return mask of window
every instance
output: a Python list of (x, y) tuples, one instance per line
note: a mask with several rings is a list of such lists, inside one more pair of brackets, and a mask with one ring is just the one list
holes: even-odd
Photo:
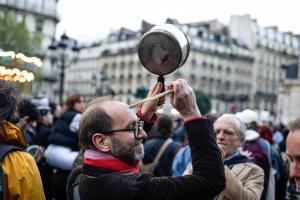
[(230, 67), (227, 67), (226, 72), (227, 76), (229, 76), (231, 72), (231, 71)]
[(277, 31), (276, 37), (277, 41), (281, 43), (283, 42), (283, 38), (282, 33), (278, 32)]
[(251, 25), (251, 29), (252, 33), (256, 34), (257, 32), (258, 34), (258, 29), (257, 24), (253, 23)]
[(23, 23), (24, 21), (24, 15), (23, 15), (19, 13), (16, 14), (16, 19), (17, 23)]
[(43, 28), (44, 21), (42, 20), (44, 19), (37, 18), (36, 21), (36, 31), (38, 32), (42, 32)]
[(216, 45), (214, 43), (210, 43), (209, 48), (210, 51), (215, 51), (216, 49)]
[(265, 36), (266, 35), (266, 31), (265, 28), (261, 27), (260, 26), (259, 33), (260, 36)]
[(268, 32), (268, 38), (273, 39), (274, 39), (275, 35), (274, 31), (271, 27), (270, 30), (269, 28), (267, 34)]
[(17, 6), (21, 8), (25, 8), (26, 2), (25, 0), (17, 0), (16, 2)]
[(177, 69), (174, 74), (177, 78), (178, 77), (182, 75), (180, 71), (180, 69)]
[(197, 35), (200, 37), (204, 36), (203, 35), (203, 31), (201, 30), (199, 30)]
[(191, 68), (191, 72), (190, 76), (193, 81), (194, 79), (195, 81), (196, 77), (195, 67), (193, 67)]
[(292, 40), (292, 46), (295, 48), (299, 48), (299, 40), (295, 37), (293, 37)]
[(207, 42), (203, 42), (202, 47), (204, 50), (207, 50), (209, 44)]
[(124, 71), (125, 66), (125, 62), (122, 61), (120, 65), (121, 69), (121, 71)]
[(43, 12), (44, 8), (44, 0), (35, 0), (33, 4), (34, 5), (36, 5), (36, 10), (39, 12)]
[(116, 68), (116, 63), (114, 61), (112, 64), (112, 71), (115, 72)]
[(231, 82), (227, 81), (225, 83), (225, 89), (226, 91), (230, 90), (230, 83)]
[(225, 52), (225, 48), (223, 46), (219, 45), (217, 48), (217, 51), (220, 53), (224, 53)]
[(142, 74), (140, 73), (137, 74), (137, 79), (140, 80), (142, 79)]
[(194, 56), (191, 61), (194, 66), (196, 63), (196, 58)]
[(129, 62), (129, 66), (133, 66), (134, 64), (134, 63), (131, 59)]
[(290, 38), (291, 40), (290, 35), (285, 35), (284, 38), (284, 43), (288, 45), (290, 45)]
[(196, 79), (196, 77), (195, 73), (191, 73), (190, 76), (191, 81), (194, 83)]
[(103, 67), (103, 71), (107, 71), (108, 67), (108, 63), (104, 63)]
[(197, 30), (196, 28), (190, 28), (190, 33), (192, 36), (196, 36), (198, 31)]

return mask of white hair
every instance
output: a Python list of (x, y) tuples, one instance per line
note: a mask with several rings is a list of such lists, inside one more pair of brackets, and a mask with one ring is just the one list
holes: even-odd
[(245, 124), (238, 118), (234, 115), (232, 114), (224, 114), (220, 116), (217, 120), (223, 117), (231, 118), (234, 122), (236, 126), (239, 131), (240, 136), (242, 141), (244, 141), (246, 134), (246, 129), (247, 131)]

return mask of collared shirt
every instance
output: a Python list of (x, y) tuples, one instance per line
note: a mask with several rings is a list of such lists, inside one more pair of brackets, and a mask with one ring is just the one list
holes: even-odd
[(240, 153), (238, 149), (236, 152), (236, 153), (233, 154), (225, 159), (223, 160), (226, 161), (227, 161), (235, 157), (236, 155), (237, 157)]

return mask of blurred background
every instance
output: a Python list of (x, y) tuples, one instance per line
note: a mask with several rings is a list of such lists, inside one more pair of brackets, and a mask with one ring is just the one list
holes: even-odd
[[(165, 77), (167, 82), (180, 78), (186, 78), (196, 92), (198, 103), (204, 113), (236, 113), (250, 108), (258, 113), (261, 118), (286, 123), (296, 117), (300, 110), (297, 103), (300, 101), (299, 60), (300, 49), (299, 2), (295, 0), (260, 1), (256, 0), (232, 0), (222, 1), (218, 0), (204, 1), (200, 0), (174, 1), (168, 0), (139, 1), (135, 0), (123, 1), (112, 0), (105, 2), (93, 0), (0, 0), (0, 79), (16, 82), (23, 97), (45, 97), (56, 103), (63, 103), (67, 95), (77, 92), (82, 94), (89, 100), (101, 96), (111, 96), (129, 104), (145, 97), (151, 84), (157, 82), (157, 77), (145, 70), (138, 60), (137, 46), (142, 35), (148, 31), (156, 24), (169, 23), (179, 26), (186, 34), (190, 42), (191, 50), (189, 57), (184, 66)], [(167, 104), (162, 112), (177, 114)]]

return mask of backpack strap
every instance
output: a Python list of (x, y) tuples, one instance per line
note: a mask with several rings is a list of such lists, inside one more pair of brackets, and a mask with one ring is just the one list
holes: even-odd
[(73, 192), (73, 200), (80, 200), (79, 188), (79, 184), (75, 184), (77, 185), (74, 185)]
[(2, 166), (2, 161), (7, 154), (13, 151), (22, 151), (22, 149), (18, 147), (15, 146), (2, 143), (0, 143), (0, 199), (4, 199), (4, 176)]
[(168, 138), (163, 144), (160, 149), (158, 153), (154, 159), (153, 163), (154, 161), (154, 163), (158, 163), (161, 157), (169, 145), (170, 144), (171, 144), (173, 140), (170, 138)]
[(170, 138), (168, 138), (162, 145), (159, 150), (154, 159), (151, 163), (145, 164), (144, 164), (142, 160), (139, 163), (139, 165), (140, 171), (144, 172), (148, 172), (153, 173), (153, 172), (159, 163), (160, 160), (163, 154), (169, 145), (170, 144), (171, 144), (173, 140)]
[(73, 169), (70, 174), (67, 181), (67, 189), (66, 187), (67, 193), (67, 199), (70, 200), (80, 200), (79, 186), (79, 182), (78, 177), (81, 173), (82, 171), (82, 165), (79, 165)]
[(2, 143), (0, 143), (0, 162), (2, 162), (3, 158), (9, 153), (13, 151), (22, 151), (22, 149), (16, 146), (6, 144)]

